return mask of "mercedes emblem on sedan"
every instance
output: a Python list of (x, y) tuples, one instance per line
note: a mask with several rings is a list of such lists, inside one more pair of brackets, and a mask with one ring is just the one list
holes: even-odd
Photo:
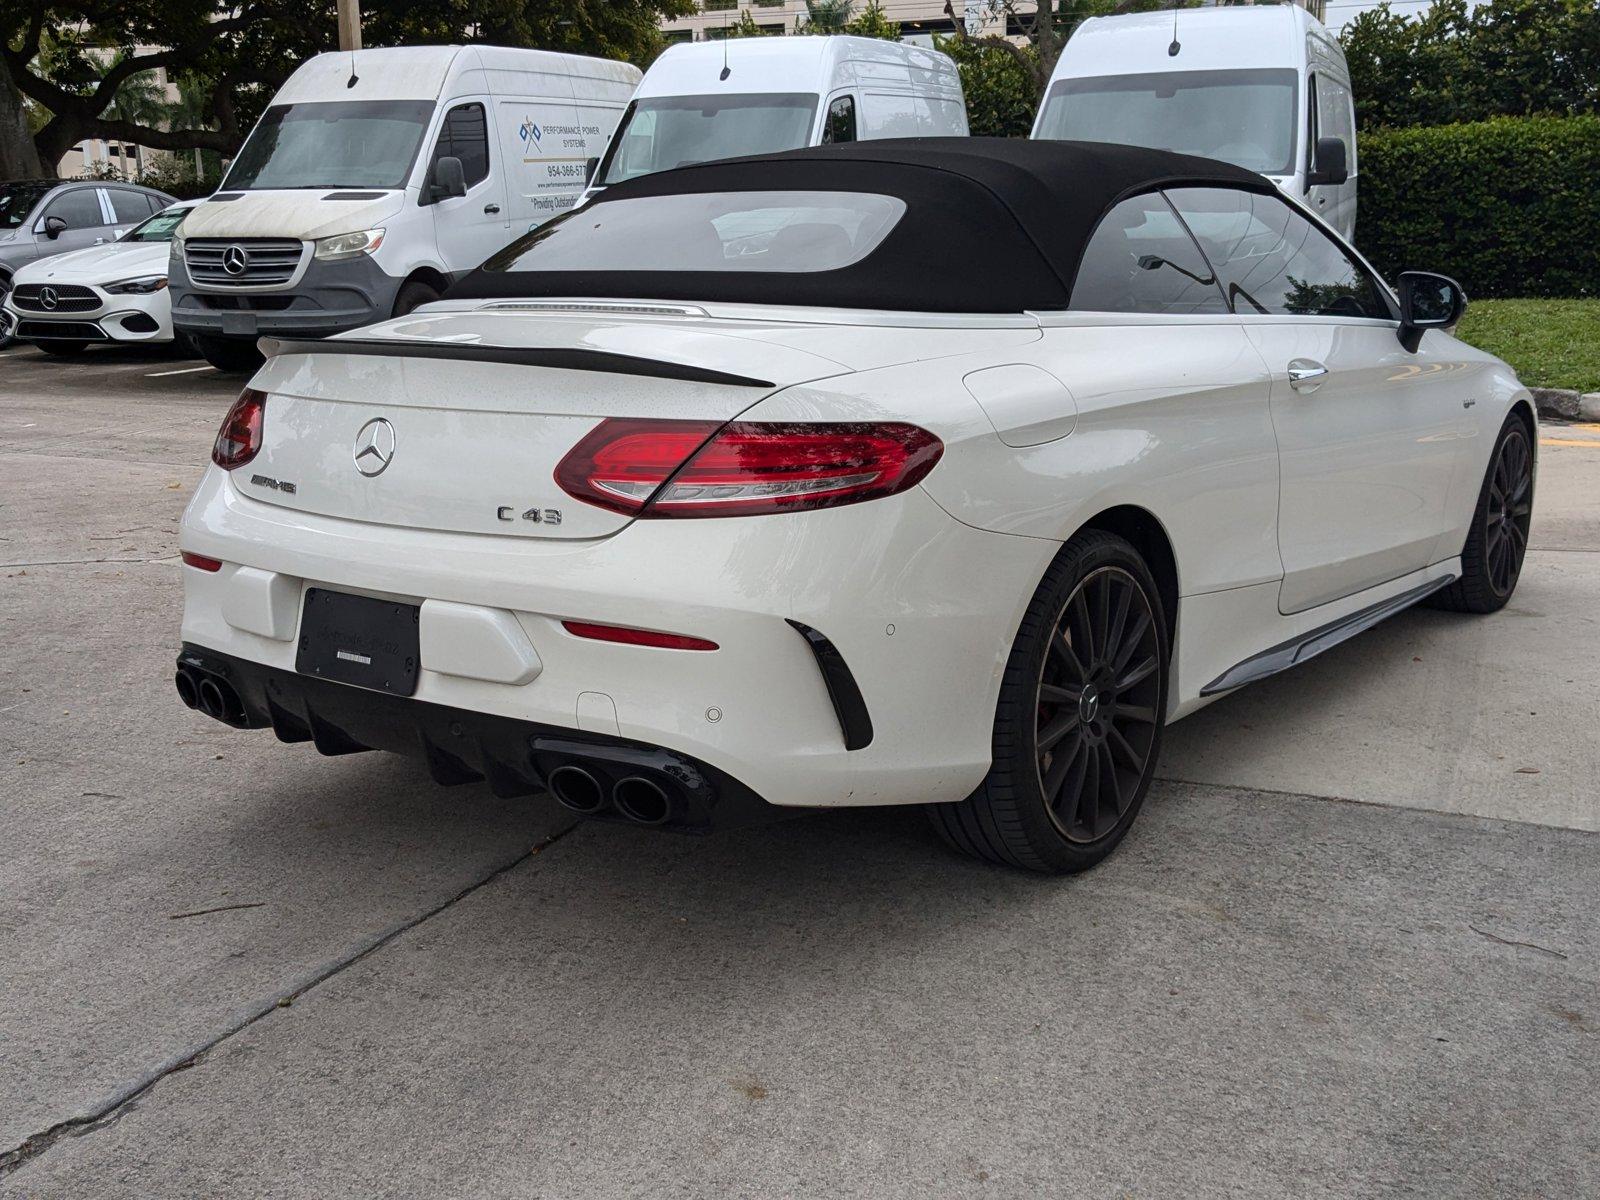
[(227, 273), (234, 276), (243, 275), (248, 269), (250, 260), (248, 252), (240, 244), (234, 244), (227, 247), (222, 256), (222, 265)]
[(59, 302), (59, 295), (54, 287), (46, 285), (39, 290), (39, 302), (41, 307), (47, 310), (55, 310)]
[(362, 426), (356, 437), (353, 454), (355, 465), (363, 476), (374, 477), (382, 473), (391, 463), (395, 450), (395, 434), (392, 424), (384, 418), (374, 418)]

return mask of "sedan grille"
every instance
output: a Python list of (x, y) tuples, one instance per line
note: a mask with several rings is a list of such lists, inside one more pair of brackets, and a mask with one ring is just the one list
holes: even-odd
[(185, 263), (192, 281), (197, 284), (226, 287), (252, 287), (284, 285), (292, 279), (303, 257), (304, 244), (298, 240), (249, 238), (237, 239), (189, 238), (184, 245)]
[(20, 310), (48, 313), (80, 313), (93, 311), (101, 307), (102, 300), (91, 288), (77, 285), (22, 284), (12, 291), (12, 302)]

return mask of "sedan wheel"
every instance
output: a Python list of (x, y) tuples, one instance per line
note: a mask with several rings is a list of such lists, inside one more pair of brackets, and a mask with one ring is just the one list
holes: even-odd
[(1534, 495), (1533, 451), (1528, 426), (1514, 413), (1502, 428), (1484, 480), (1466, 543), (1461, 553), (1462, 575), (1455, 583), (1434, 595), (1433, 605), (1450, 610), (1480, 613), (1495, 612), (1508, 602), (1517, 585), (1527, 549)]
[(928, 806), (934, 825), (951, 845), (975, 857), (1041, 871), (1070, 872), (1087, 869), (1111, 852), (1137, 816), (1152, 777), (1159, 750), (1168, 681), (1167, 628), (1159, 592), (1147, 566), (1127, 540), (1092, 529), (1074, 537), (1047, 572), (1024, 619), (1009, 659), (997, 708), (991, 772), (976, 792), (961, 803)]

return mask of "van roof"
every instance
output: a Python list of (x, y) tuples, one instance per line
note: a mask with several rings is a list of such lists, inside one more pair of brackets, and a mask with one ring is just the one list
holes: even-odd
[[(889, 89), (959, 95), (959, 72), (950, 57), (928, 48), (854, 36), (788, 36), (761, 38), (741, 38), (672, 45), (650, 66), (639, 88), (638, 97), (689, 95), (769, 93), (825, 93), (840, 87), (876, 84)], [(730, 69), (727, 79), (720, 78), (725, 64)]]
[(1172, 9), (1094, 18), (1084, 21), (1066, 45), (1053, 73), (1052, 79), (1163, 72), (1284, 67), (1303, 68), (1307, 62), (1308, 37), (1335, 51), (1341, 64), (1344, 57), (1337, 42), (1311, 14), (1297, 4), (1184, 8), (1176, 12), (1179, 55), (1167, 53), (1174, 38), (1174, 13)]
[[(572, 80), (581, 79), (624, 89), (622, 99), (638, 83), (640, 71), (626, 62), (539, 50), (474, 45), (470, 46), (412, 46), (323, 53), (306, 61), (286, 80), (272, 101), (277, 104), (340, 100), (435, 100), (446, 94), (506, 94), (551, 92), (564, 97), (573, 95)], [(358, 82), (353, 88), (348, 85), (353, 73)]]

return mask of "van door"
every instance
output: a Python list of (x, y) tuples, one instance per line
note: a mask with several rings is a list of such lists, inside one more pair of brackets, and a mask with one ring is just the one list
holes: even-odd
[(506, 209), (505, 172), (491, 154), (488, 101), (477, 99), (453, 103), (444, 116), (430, 157), (422, 198), (427, 203), (435, 164), (443, 157), (456, 157), (462, 164), (467, 194), (432, 201), (435, 241), (446, 271), (455, 274), (470, 270), (511, 240)]
[(587, 184), (587, 161), (601, 157), (621, 117), (622, 106), (546, 99), (501, 99), (498, 110), (499, 141), (507, 167), (510, 234), (514, 238), (573, 208)]
[(1315, 168), (1314, 149), (1319, 137), (1336, 137), (1344, 142), (1350, 175), (1344, 184), (1318, 184), (1307, 189), (1304, 199), (1308, 206), (1346, 240), (1353, 238), (1355, 213), (1356, 173), (1353, 103), (1351, 89), (1331, 74), (1314, 72), (1308, 76), (1307, 135), (1305, 158), (1307, 174)]
[(831, 96), (824, 114), (819, 144), (837, 144), (857, 141), (857, 118), (855, 96), (849, 92)]

